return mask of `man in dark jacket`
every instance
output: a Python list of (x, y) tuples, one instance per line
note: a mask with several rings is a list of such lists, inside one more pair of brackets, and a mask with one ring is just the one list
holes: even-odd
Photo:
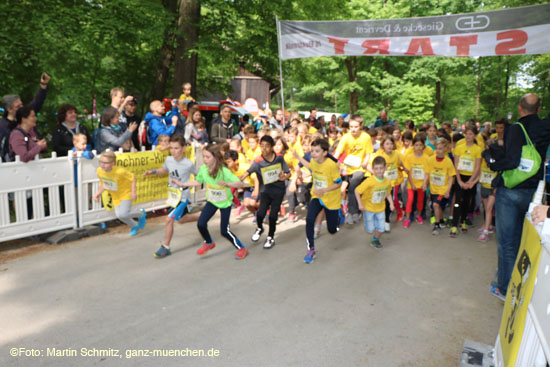
[[(2, 104), (5, 110), (5, 114), (0, 120), (0, 161), (9, 161), (9, 136), (12, 129), (16, 127), (17, 124), (16, 119), (16, 111), (23, 106), (21, 99), (18, 95), (5, 95), (2, 99)], [(41, 76), (40, 85), (36, 95), (30, 105), (36, 113), (40, 110), (45, 100), (47, 92), (47, 87), (50, 80), (50, 76), (44, 72)]]
[[(492, 293), (502, 299), (506, 293), (520, 245), (524, 218), (537, 187), (539, 181), (543, 179), (544, 163), (541, 164), (537, 174), (511, 189), (505, 187), (500, 175), (492, 182), (497, 188), (495, 208), (497, 243), (498, 241), (498, 286), (491, 289)], [(550, 121), (540, 119), (537, 114), (540, 110), (540, 101), (538, 96), (534, 94), (527, 94), (521, 98), (518, 108), (520, 118), (518, 122), (523, 125), (529, 137), (544, 161), (550, 140)], [(499, 156), (495, 156), (488, 162), (491, 170), (500, 172), (515, 169), (520, 163), (522, 147), (527, 144), (524, 134), (520, 126), (516, 124), (510, 124), (504, 132), (504, 152)]]
[(230, 140), (234, 135), (234, 129), (233, 124), (231, 120), (231, 108), (227, 105), (223, 105), (220, 110), (220, 117), (215, 121), (213, 123), (211, 128), (210, 139), (213, 142), (220, 144)]

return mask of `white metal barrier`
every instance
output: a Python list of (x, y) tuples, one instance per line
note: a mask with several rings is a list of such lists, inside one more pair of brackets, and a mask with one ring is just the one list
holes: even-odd
[(52, 153), (52, 158), (38, 159), (24, 163), (20, 161), (18, 155), (15, 162), (0, 163), (0, 242), (76, 227), (77, 223), (73, 167), (75, 163), (67, 157), (56, 158), (56, 153)]
[[(100, 202), (93, 201), (93, 194), (99, 190), (99, 180), (96, 173), (98, 165), (98, 157), (91, 160), (80, 158), (76, 160), (66, 157), (57, 157), (53, 152), (51, 158), (37, 159), (23, 164), (16, 156), (16, 161), (0, 164), (0, 242), (51, 232), (94, 224), (116, 219), (114, 211), (106, 211)], [(158, 200), (137, 204), (135, 208), (149, 211), (166, 208), (166, 198)], [(205, 199), (205, 189), (196, 188), (191, 196), (192, 205)], [(195, 165), (198, 169), (202, 163), (202, 156), (198, 147), (195, 152), (196, 160)], [(75, 186), (74, 168), (77, 168)]]

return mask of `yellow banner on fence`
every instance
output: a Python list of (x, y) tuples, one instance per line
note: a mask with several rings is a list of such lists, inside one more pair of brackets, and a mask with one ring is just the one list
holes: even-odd
[(539, 264), (541, 252), (540, 237), (531, 223), (525, 218), (523, 229), (521, 244), (508, 288), (507, 295), (499, 332), (501, 347), (502, 347), (504, 366), (515, 366), (517, 357), (522, 339), (528, 308), (533, 292)]

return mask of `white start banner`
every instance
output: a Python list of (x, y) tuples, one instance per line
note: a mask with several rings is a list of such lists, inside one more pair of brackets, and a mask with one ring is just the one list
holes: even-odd
[(376, 56), (380, 55), (403, 56), (426, 56), (465, 57), (550, 53), (550, 4), (475, 13), (429, 17), (380, 20), (348, 21), (279, 21), (279, 53), (282, 60), (289, 59), (322, 56)]

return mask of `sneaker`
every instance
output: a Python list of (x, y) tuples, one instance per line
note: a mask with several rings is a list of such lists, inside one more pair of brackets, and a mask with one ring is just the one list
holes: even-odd
[(314, 228), (314, 239), (316, 239), (320, 236), (321, 226), (322, 225), (315, 225)]
[(171, 255), (171, 250), (163, 245), (162, 244), (158, 251), (156, 253), (155, 251), (154, 257), (158, 258), (162, 258)]
[(342, 209), (343, 213), (347, 213), (348, 209), (348, 203), (347, 201), (344, 205), (343, 203)]
[(430, 217), (430, 222), (431, 224), (435, 224), (436, 223), (436, 219), (435, 216), (431, 216), (433, 217)]
[(501, 293), (500, 289), (499, 288), (495, 286), (491, 286), (490, 289), (491, 294), (493, 295), (503, 302), (505, 302), (506, 298), (506, 295)]
[(130, 236), (134, 236), (137, 235), (140, 227), (139, 228), (139, 224), (131, 228), (131, 231), (129, 233)]
[(483, 242), (487, 242), (489, 239), (489, 233), (485, 231), (482, 233), (481, 233), (477, 240)]
[(482, 227), (480, 227), (477, 231), (477, 233), (481, 233), (480, 234), (484, 232), (486, 230)]
[(386, 222), (384, 226), (384, 231), (386, 232), (390, 232), (391, 230), (390, 223), (388, 222)]
[(212, 244), (207, 244), (205, 241), (202, 246), (202, 247), (197, 250), (197, 254), (201, 256), (205, 254), (210, 250), (214, 248), (215, 248), (215, 244), (213, 241)]
[(488, 231), (489, 234), (491, 234), (495, 233), (495, 227), (491, 225), (490, 224)]
[(397, 223), (401, 221), (402, 220), (404, 215), (403, 212), (399, 212), (398, 214), (397, 212), (396, 221)]
[(403, 221), (403, 227), (405, 228), (409, 228), (410, 224), (411, 224), (411, 220), (407, 219)]
[(256, 228), (256, 230), (252, 236), (251, 239), (252, 241), (256, 242), (260, 239), (261, 235), (262, 234), (264, 230), (261, 228)]
[(383, 247), (379, 239), (373, 237), (370, 243), (372, 247), (379, 249)]
[(139, 218), (137, 227), (140, 229), (144, 228), (146, 225), (146, 213), (144, 209), (141, 209), (142, 214)]
[(440, 235), (441, 229), (441, 227), (437, 224), (435, 225), (434, 226), (432, 231), (432, 235)]
[(269, 236), (266, 239), (266, 241), (263, 246), (264, 249), (271, 249), (275, 244), (275, 242), (273, 238)]
[(470, 225), (469, 226), (473, 225), (472, 218), (471, 220), (469, 216), (470, 216), (469, 214), (465, 221), (466, 225)]
[(309, 264), (313, 262), (316, 256), (316, 254), (315, 250), (309, 250), (304, 258), (304, 262), (307, 264)]
[(466, 233), (468, 232), (468, 228), (467, 219), (461, 226), (461, 231), (462, 233)]
[(355, 214), (352, 214), (352, 217), (354, 224), (358, 222), (359, 222), (360, 218), (361, 218), (361, 214), (359, 213)]
[(349, 214), (349, 212), (346, 216), (345, 220), (345, 224), (352, 225), (354, 224), (353, 218), (352, 214)]
[(446, 228), (447, 226), (447, 221), (442, 221), (444, 220), (440, 221), (439, 226), (441, 228)]
[(291, 222), (295, 222), (297, 221), (297, 217), (295, 213), (289, 213), (289, 221)]
[(239, 249), (235, 257), (236, 260), (240, 260), (245, 258), (248, 254), (248, 252), (247, 248), (243, 248), (245, 247)]
[(244, 205), (240, 205), (236, 210), (236, 215), (237, 217), (241, 215), (241, 214), (244, 209)]
[(458, 230), (457, 227), (453, 227), (450, 229), (449, 236), (452, 238), (456, 238), (458, 234)]
[(420, 215), (416, 217), (416, 222), (417, 220), (418, 224), (424, 224), (424, 220), (423, 219)]

